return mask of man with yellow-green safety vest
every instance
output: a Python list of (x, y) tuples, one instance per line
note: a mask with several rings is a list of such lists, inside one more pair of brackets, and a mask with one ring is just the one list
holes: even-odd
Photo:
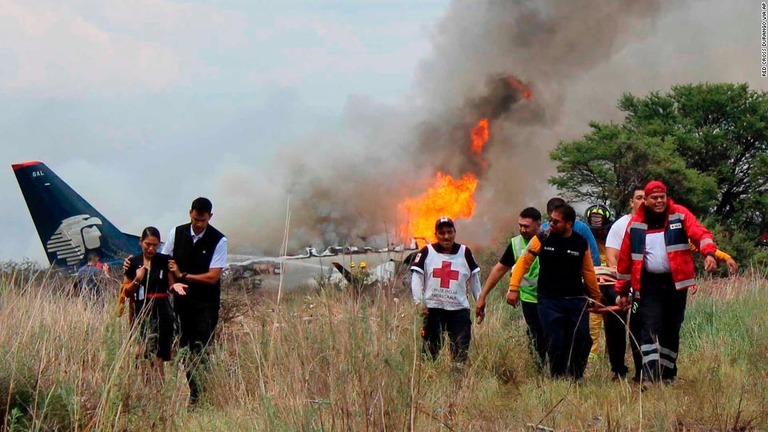
[[(482, 323), (485, 313), (486, 297), (495, 287), (501, 279), (515, 264), (518, 258), (522, 255), (531, 239), (540, 232), (542, 219), (539, 211), (531, 206), (520, 212), (518, 223), (520, 234), (511, 238), (508, 245), (499, 261), (491, 271), (477, 300), (476, 307), (476, 316), (478, 324)], [(520, 297), (524, 319), (527, 324), (531, 347), (536, 353), (539, 367), (546, 364), (546, 349), (543, 329), (540, 323), (537, 306), (537, 284), (539, 269), (538, 259), (536, 259), (524, 277), (520, 287)]]

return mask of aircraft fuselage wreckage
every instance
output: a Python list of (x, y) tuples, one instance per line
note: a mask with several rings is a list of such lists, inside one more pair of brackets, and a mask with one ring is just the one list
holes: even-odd
[[(42, 162), (31, 161), (11, 165), (48, 259), (51, 265), (72, 273), (85, 264), (86, 253), (96, 251), (103, 262), (110, 264), (115, 268), (120, 268), (125, 257), (141, 253), (138, 236), (122, 232)], [(269, 280), (274, 284), (282, 275), (284, 287), (291, 288), (303, 285), (316, 285), (318, 278), (343, 285), (360, 279), (344, 277), (345, 271), (349, 275), (356, 273), (345, 269), (344, 264), (348, 265), (355, 261), (368, 261), (370, 270), (365, 271), (367, 281), (371, 283), (389, 283), (398, 279), (398, 271), (407, 272), (407, 266), (400, 265), (415, 249), (415, 241), (408, 246), (400, 245), (388, 248), (375, 249), (370, 247), (344, 246), (329, 246), (319, 253), (316, 248), (307, 247), (304, 254), (274, 257), (228, 254), (229, 262), (223, 273), (225, 285), (244, 281), (255, 287), (261, 286), (262, 280)]]

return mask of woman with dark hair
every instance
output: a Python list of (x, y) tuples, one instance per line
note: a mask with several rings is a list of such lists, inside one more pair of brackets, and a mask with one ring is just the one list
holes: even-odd
[(134, 299), (136, 321), (144, 350), (144, 357), (155, 365), (161, 381), (163, 376), (163, 362), (170, 360), (174, 321), (170, 300), (170, 292), (174, 291), (181, 295), (186, 295), (184, 284), (176, 283), (173, 273), (168, 270), (169, 256), (157, 252), (161, 244), (159, 231), (154, 227), (148, 227), (143, 230), (140, 241), (142, 254), (130, 257), (126, 260), (128, 265), (125, 271), (122, 289), (123, 295)]

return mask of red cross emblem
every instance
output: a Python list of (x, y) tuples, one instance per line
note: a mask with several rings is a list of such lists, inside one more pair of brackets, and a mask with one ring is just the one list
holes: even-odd
[(444, 288), (446, 289), (450, 288), (450, 281), (453, 280), (459, 281), (459, 271), (451, 269), (451, 261), (443, 261), (441, 268), (437, 268), (433, 270), (433, 278), (440, 279), (440, 288)]

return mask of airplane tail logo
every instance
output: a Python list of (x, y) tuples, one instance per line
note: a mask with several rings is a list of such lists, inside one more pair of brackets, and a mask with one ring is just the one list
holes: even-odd
[(31, 161), (11, 165), (16, 177), (43, 247), (51, 264), (72, 269), (84, 263), (84, 257), (90, 250), (99, 254), (102, 262), (113, 264), (122, 262), (125, 256), (140, 253), (139, 237), (121, 232), (102, 214), (90, 204), (43, 163), (38, 161)]
[(64, 259), (68, 266), (75, 265), (83, 259), (87, 250), (96, 249), (101, 246), (101, 233), (98, 227), (103, 222), (98, 218), (86, 214), (82, 214), (64, 219), (59, 227), (50, 239), (46, 244), (46, 249), (49, 254), (57, 253), (57, 260)]

